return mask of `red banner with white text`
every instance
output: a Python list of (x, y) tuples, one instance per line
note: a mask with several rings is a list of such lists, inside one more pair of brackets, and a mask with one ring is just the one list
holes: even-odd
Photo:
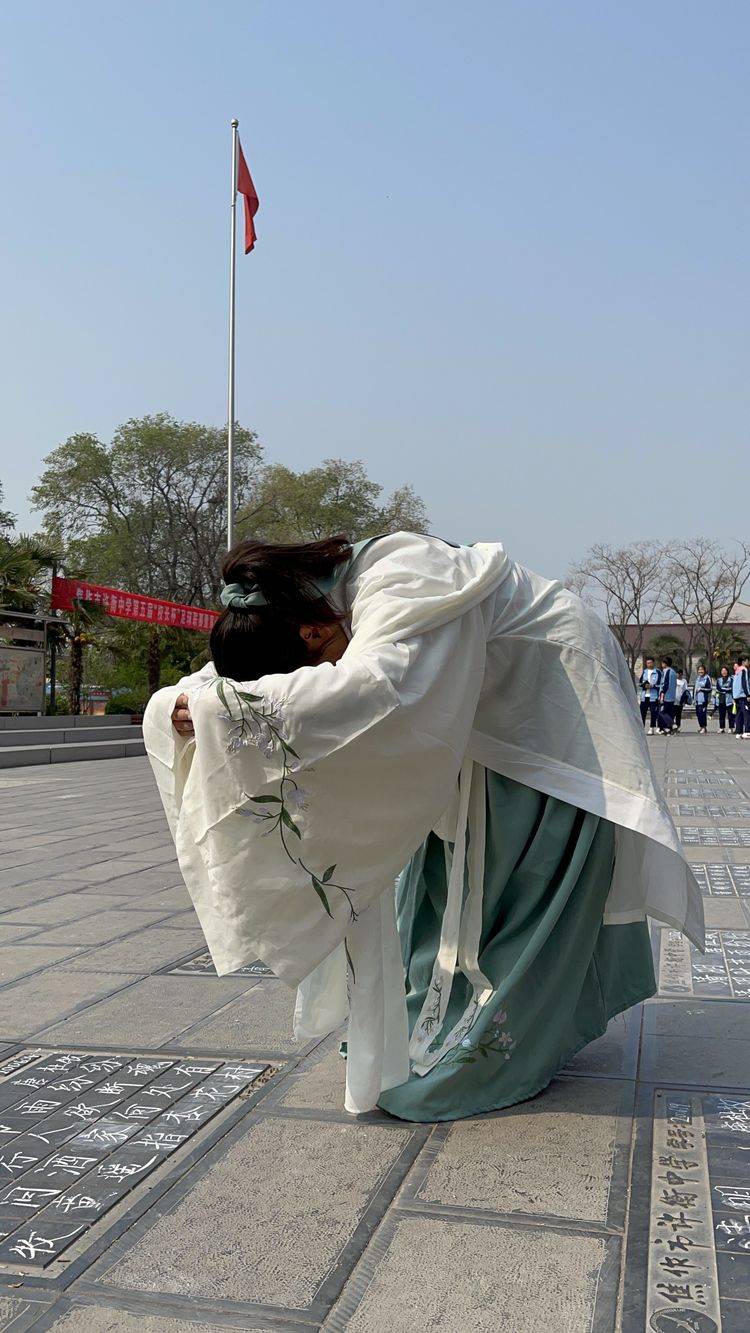
[(152, 624), (200, 631), (209, 633), (218, 614), (214, 611), (173, 602), (135, 593), (93, 584), (85, 581), (54, 576), (52, 583), (51, 609), (73, 610), (76, 601), (99, 605), (109, 615)]

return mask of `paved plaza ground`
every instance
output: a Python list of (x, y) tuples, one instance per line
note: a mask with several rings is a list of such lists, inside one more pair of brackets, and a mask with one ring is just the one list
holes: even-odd
[(206, 1333), (221, 1329), (320, 1329), (357, 1333), (475, 1333), (746, 1332), (750, 1327), (750, 743), (694, 734), (651, 741), (654, 759), (705, 895), (709, 948), (702, 959), (675, 931), (653, 930), (661, 997), (619, 1019), (539, 1098), (507, 1111), (449, 1125), (408, 1125), (376, 1113), (353, 1121), (342, 1109), (343, 1068), (334, 1039), (298, 1047), (291, 1037), (293, 995), (259, 964), (229, 978), (216, 978), (181, 879), (146, 759), (139, 758), (11, 770), (0, 775), (0, 1329), (90, 1333)]

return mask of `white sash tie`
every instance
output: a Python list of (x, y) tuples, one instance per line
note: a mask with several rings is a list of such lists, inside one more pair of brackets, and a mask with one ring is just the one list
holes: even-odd
[[(423, 1075), (453, 1049), (469, 1030), (479, 1010), (491, 996), (493, 987), (479, 967), (478, 956), (481, 940), (486, 830), (486, 769), (481, 765), (466, 758), (459, 775), (459, 798), (453, 853), (446, 847), (447, 894), (439, 948), (426, 998), (414, 1028), (409, 1049), (413, 1071)], [(443, 1027), (457, 966), (473, 987), (472, 1000), (440, 1046), (431, 1050)], [(468, 892), (464, 902), (465, 879), (468, 879)]]

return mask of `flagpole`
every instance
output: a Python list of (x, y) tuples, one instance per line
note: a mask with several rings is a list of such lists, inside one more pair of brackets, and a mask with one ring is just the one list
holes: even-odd
[(230, 226), (229, 314), (228, 345), (227, 487), (227, 547), (231, 548), (234, 543), (234, 515), (235, 511), (234, 480), (235, 457), (234, 451), (235, 403), (235, 290), (236, 268), (236, 208), (238, 177), (238, 119), (231, 120), (232, 139)]

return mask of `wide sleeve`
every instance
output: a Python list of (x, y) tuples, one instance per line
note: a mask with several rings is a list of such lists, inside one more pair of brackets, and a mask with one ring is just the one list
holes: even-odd
[(413, 639), (346, 652), (341, 660), (244, 683), (215, 677), (197, 682), (189, 692), (196, 737), (188, 774), (174, 789), (178, 805), (175, 834), (178, 858), (218, 972), (224, 974), (260, 957), (288, 984), (297, 984), (343, 941), (354, 923), (393, 881), (449, 803), (466, 748), (484, 670), (486, 632), (481, 608), (475, 608), (459, 619)]
[(151, 697), (144, 712), (143, 727), (144, 744), (150, 761), (170, 829), (175, 838), (182, 795), (194, 752), (194, 739), (180, 736), (175, 730), (171, 720), (176, 701), (182, 693), (190, 699), (194, 690), (217, 678), (215, 668), (210, 662), (199, 671), (183, 678), (175, 685), (162, 688)]

